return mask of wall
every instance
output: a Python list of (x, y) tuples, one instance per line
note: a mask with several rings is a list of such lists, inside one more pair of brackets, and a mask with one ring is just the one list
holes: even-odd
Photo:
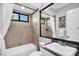
[(61, 8), (57, 10), (56, 11), (56, 21), (57, 25), (56, 23), (57, 27), (56, 25), (57, 32), (60, 30), (66, 30), (66, 28), (61, 28), (61, 29), (57, 26), (59, 26), (59, 21), (58, 23), (59, 17), (64, 16), (66, 16), (66, 12), (69, 10), (79, 7), (79, 3), (71, 3), (73, 4), (68, 4), (68, 5)]
[(39, 31), (40, 33), (39, 28), (39, 18), (40, 20), (39, 15), (39, 11), (36, 11), (32, 16), (32, 34), (33, 38), (32, 42), (37, 46), (39, 45)]

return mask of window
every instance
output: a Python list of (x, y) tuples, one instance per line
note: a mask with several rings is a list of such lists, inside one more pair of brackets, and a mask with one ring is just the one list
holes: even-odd
[(24, 15), (20, 15), (20, 20), (23, 21), (28, 21), (28, 16)]
[(25, 22), (29, 22), (29, 16), (25, 14), (14, 12), (13, 11), (12, 20), (15, 21), (20, 21)]
[(20, 14), (17, 14), (13, 13), (12, 18), (12, 19), (19, 20), (19, 17), (18, 19), (19, 15)]

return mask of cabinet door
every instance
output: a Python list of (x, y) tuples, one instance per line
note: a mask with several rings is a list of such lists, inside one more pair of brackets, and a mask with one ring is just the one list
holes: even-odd
[(79, 41), (79, 8), (78, 8), (71, 10), (67, 12), (67, 19), (66, 23), (67, 29), (67, 36), (69, 36), (69, 40), (78, 41)]

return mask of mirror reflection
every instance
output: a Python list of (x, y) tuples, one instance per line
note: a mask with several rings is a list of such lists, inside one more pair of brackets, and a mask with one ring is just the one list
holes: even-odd
[(79, 7), (79, 3), (54, 3), (54, 4), (42, 10), (41, 11), (41, 30), (40, 28), (41, 32), (41, 36), (44, 37), (58, 38), (68, 40), (75, 41), (79, 41), (78, 38), (79, 40), (78, 33), (79, 33), (76, 29), (79, 25), (78, 23), (77, 25), (78, 19), (77, 13), (78, 15), (78, 13), (76, 9), (78, 9)]
[(55, 21), (54, 16), (51, 16), (44, 13), (41, 13), (41, 34), (42, 36), (51, 37), (55, 37), (55, 29), (56, 31), (55, 26)]

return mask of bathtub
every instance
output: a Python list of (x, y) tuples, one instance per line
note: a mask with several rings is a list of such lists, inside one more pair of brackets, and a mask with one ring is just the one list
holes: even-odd
[(9, 56), (27, 56), (31, 54), (32, 52), (37, 51), (36, 46), (31, 43), (29, 44), (28, 44), (16, 47), (12, 48), (6, 50), (6, 55)]

